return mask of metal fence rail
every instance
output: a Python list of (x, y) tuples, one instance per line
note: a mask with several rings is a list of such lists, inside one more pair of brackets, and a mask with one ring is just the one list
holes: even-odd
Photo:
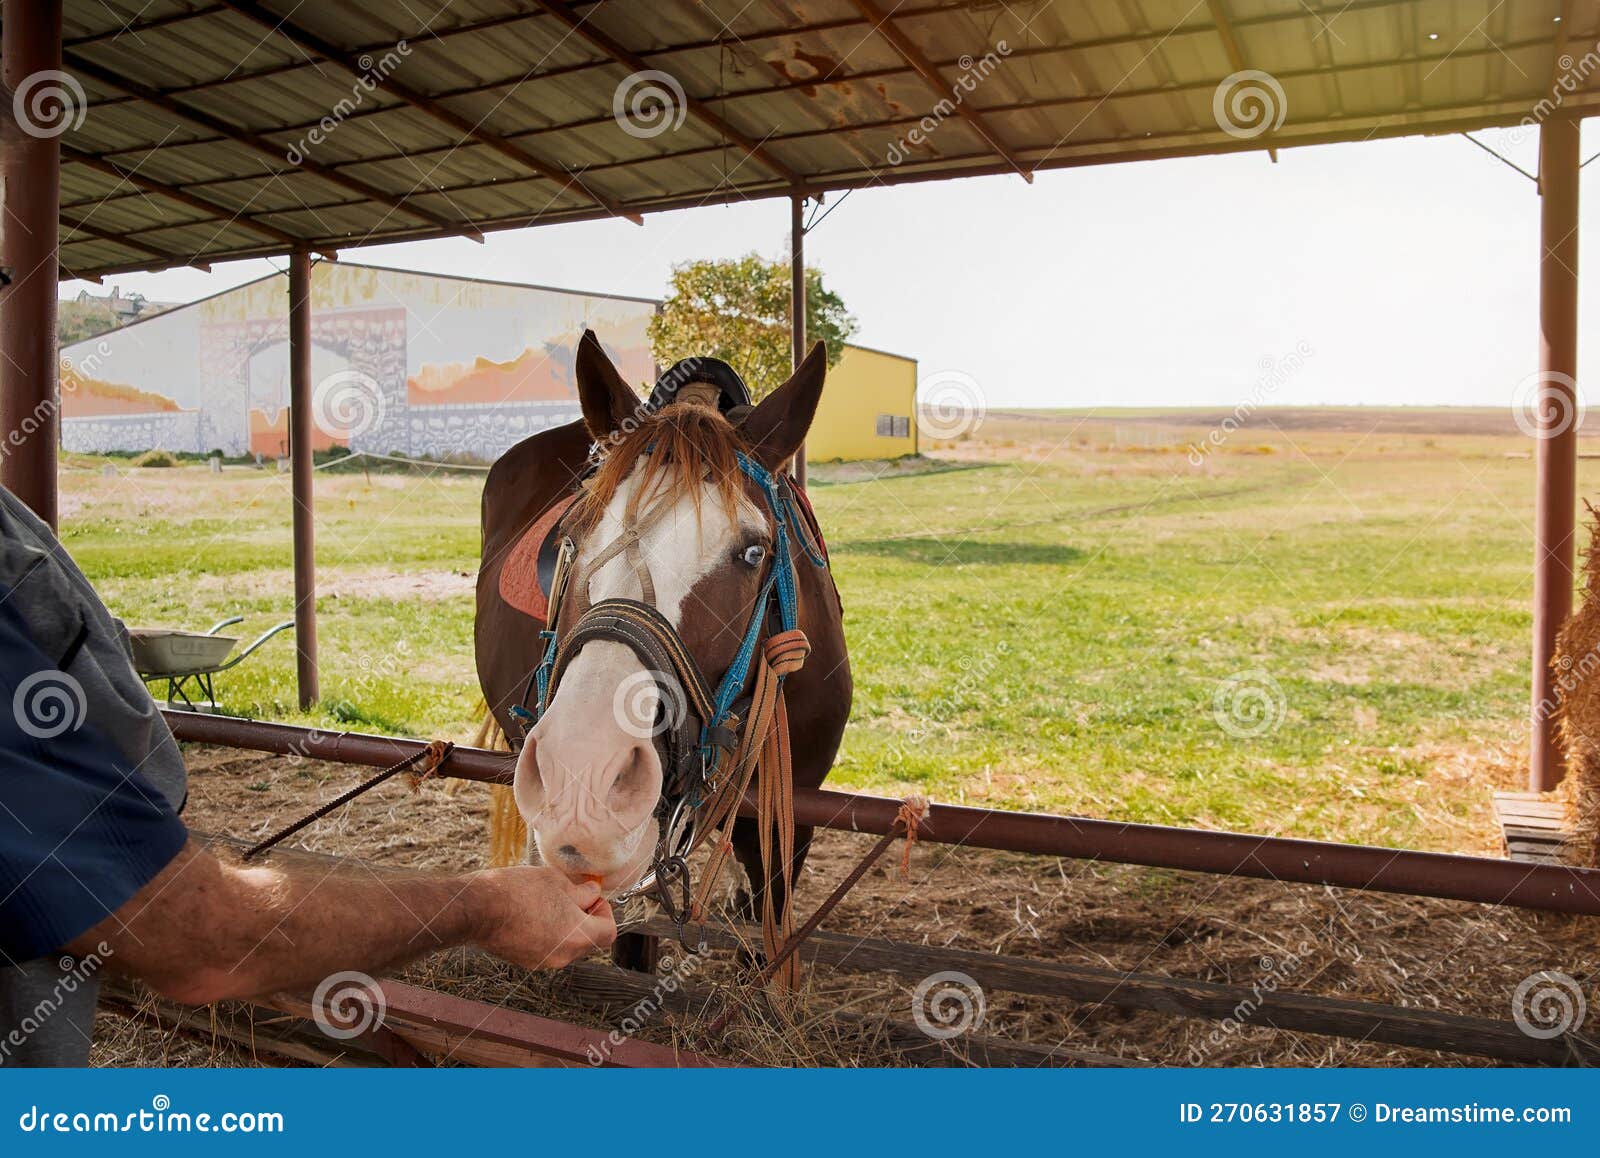
[[(1387, 892), (1584, 915), (1600, 915), (1600, 870), (1299, 839), (933, 804), (920, 839), (946, 844), (1363, 890)], [(360, 733), (342, 733), (178, 711), (163, 712), (179, 740), (244, 748), (334, 762), (384, 767), (425, 747), (425, 742)], [(882, 835), (893, 825), (901, 802), (862, 794), (796, 789), (795, 812), (798, 824)], [(492, 783), (509, 783), (512, 764), (509, 755), (458, 746), (440, 767), (439, 774)], [(753, 800), (747, 797), (743, 811), (754, 816)]]

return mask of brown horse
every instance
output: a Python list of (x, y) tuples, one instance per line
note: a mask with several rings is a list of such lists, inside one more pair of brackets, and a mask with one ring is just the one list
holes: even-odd
[[(476, 660), (482, 690), (493, 716), (508, 737), (521, 737), (539, 708), (535, 672), (545, 655), (546, 599), (539, 580), (540, 551), (551, 538), (570, 539), (574, 549), (554, 630), (564, 640), (585, 609), (606, 599), (651, 606), (678, 636), (711, 687), (724, 679), (748, 633), (776, 630), (764, 608), (784, 544), (775, 542), (777, 514), (759, 480), (794, 487), (782, 473), (807, 434), (823, 387), (827, 362), (819, 343), (791, 378), (756, 406), (725, 416), (701, 394), (686, 389), (660, 411), (651, 411), (621, 378), (591, 331), (579, 343), (575, 372), (584, 420), (524, 439), (500, 459), (489, 474), (482, 503), (482, 561), (477, 585)], [(672, 780), (671, 728), (661, 721), (684, 712), (633, 647), (597, 637), (564, 659), (559, 685), (519, 748), (513, 794), (540, 858), (577, 878), (598, 879), (611, 896), (639, 881), (652, 867), (664, 821), (663, 785)], [(810, 657), (785, 682), (796, 785), (820, 785), (833, 764), (853, 696), (839, 598), (828, 568), (793, 540), (798, 533), (823, 550), (803, 496), (794, 488), (789, 517), (807, 525), (787, 535), (797, 625), (810, 641)], [(733, 847), (754, 888), (741, 902), (751, 909), (768, 886), (754, 823), (742, 818), (733, 828)], [(812, 834), (809, 828), (796, 830), (792, 871), (797, 874)]]

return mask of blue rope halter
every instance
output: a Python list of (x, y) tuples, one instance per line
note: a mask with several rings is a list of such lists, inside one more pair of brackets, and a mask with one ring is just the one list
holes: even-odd
[[(774, 523), (771, 570), (755, 603), (734, 659), (714, 691), (712, 719), (702, 720), (700, 743), (703, 763), (707, 766), (715, 760), (713, 737), (731, 715), (732, 707), (748, 680), (768, 609), (775, 599), (781, 631), (795, 629), (798, 615), (794, 555), (790, 546), (791, 533), (799, 542), (802, 553), (816, 566), (827, 567), (827, 559), (814, 550), (800, 529), (792, 486), (744, 453), (736, 453), (740, 471), (760, 488)], [(559, 651), (554, 620), (557, 612), (552, 608), (551, 620), (540, 634), (545, 644), (543, 656), (534, 676), (537, 693), (535, 721), (541, 718), (548, 708), (551, 677)]]

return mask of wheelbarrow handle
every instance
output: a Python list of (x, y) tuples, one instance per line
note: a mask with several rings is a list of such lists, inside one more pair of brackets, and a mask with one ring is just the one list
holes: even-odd
[(295, 626), (294, 619), (277, 624), (259, 636), (240, 652), (213, 671), (218, 672), (225, 671), (241, 662), (266, 642), (276, 635)]
[(244, 616), (234, 616), (219, 621), (210, 627), (205, 633), (207, 635), (214, 635), (223, 628), (242, 622), (243, 622)]

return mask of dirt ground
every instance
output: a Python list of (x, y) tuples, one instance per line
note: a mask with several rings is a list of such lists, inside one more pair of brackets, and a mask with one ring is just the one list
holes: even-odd
[[(884, 858), (823, 926), (833, 932), (1309, 993), (1508, 1020), (1518, 983), (1545, 969), (1587, 980), (1600, 962), (1600, 938), (1591, 922), (1453, 903), (926, 845), (912, 850), (909, 879), (901, 875), (899, 853)], [(996, 992), (982, 995), (981, 1032), (994, 1037), (1169, 1065), (1475, 1065), (1475, 1059), (1263, 1028), (1245, 1019), (1230, 1025)], [(395, 866), (460, 871), (484, 864), (489, 789), (457, 781), (430, 782), (414, 795), (396, 780), (303, 832), (301, 847)], [(190, 747), (189, 824), (197, 830), (256, 839), (356, 784), (367, 770), (230, 750)], [(606, 1016), (578, 1007), (554, 1005), (538, 979), (455, 952), (416, 965), (402, 975), (449, 991), (607, 1028)], [(253, 1059), (225, 1042), (199, 1042), (102, 1013), (93, 1060), (104, 1065), (250, 1065)], [(810, 967), (800, 1008), (910, 1020), (915, 980)], [(832, 1040), (802, 1029), (785, 1040), (735, 1032), (706, 1049), (743, 1060), (833, 1064), (895, 1064), (893, 1049)], [(807, 913), (862, 856), (870, 837), (820, 831), (800, 886), (800, 913)], [(729, 955), (715, 952), (694, 978), (700, 984), (732, 979)], [(665, 1017), (638, 1036), (670, 1041), (685, 1028)]]

